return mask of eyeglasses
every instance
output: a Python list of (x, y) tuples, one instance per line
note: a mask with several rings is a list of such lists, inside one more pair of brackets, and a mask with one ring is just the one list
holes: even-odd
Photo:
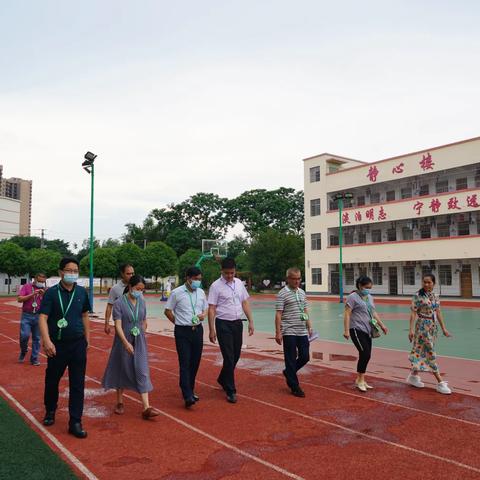
[(62, 271), (65, 273), (70, 274), (78, 274), (79, 272), (79, 270), (66, 269)]
[(302, 278), (300, 277), (287, 277), (292, 280), (297, 280), (301, 281)]

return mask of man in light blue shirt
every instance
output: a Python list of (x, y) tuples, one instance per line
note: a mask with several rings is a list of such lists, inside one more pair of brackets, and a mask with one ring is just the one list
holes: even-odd
[(176, 347), (179, 361), (180, 375), (180, 386), (185, 403), (185, 407), (189, 408), (200, 399), (194, 392), (195, 380), (200, 363), (203, 347), (203, 327), (201, 322), (206, 318), (208, 307), (206, 296), (201, 287), (202, 271), (197, 267), (189, 267), (186, 273), (186, 283), (172, 291), (166, 304), (165, 315), (175, 326), (174, 331)]

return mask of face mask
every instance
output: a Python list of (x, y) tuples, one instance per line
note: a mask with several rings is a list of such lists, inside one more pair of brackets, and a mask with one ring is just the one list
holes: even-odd
[(45, 287), (45, 283), (41, 282), (35, 282), (35, 286), (38, 288), (43, 288)]
[(136, 299), (138, 299), (142, 297), (142, 291), (138, 290), (131, 290), (131, 292), (132, 296)]
[(201, 288), (201, 280), (192, 280), (191, 284), (191, 288), (194, 290)]
[(369, 293), (370, 295), (371, 289), (363, 289), (359, 292), (364, 296), (367, 296)]
[(75, 283), (78, 279), (79, 275), (77, 274), (64, 274), (63, 281), (67, 284), (71, 284)]

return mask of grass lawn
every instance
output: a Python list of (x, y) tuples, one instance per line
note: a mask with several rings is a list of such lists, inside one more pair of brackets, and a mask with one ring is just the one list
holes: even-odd
[(0, 396), (0, 480), (16, 480), (20, 479), (31, 480), (72, 480), (77, 478), (67, 464), (52, 451), (48, 445), (43, 442), (39, 435), (30, 428), (19, 414), (9, 407), (5, 400)]

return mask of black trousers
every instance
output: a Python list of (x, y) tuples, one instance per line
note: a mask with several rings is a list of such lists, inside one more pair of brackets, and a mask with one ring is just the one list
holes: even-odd
[(371, 357), (372, 343), (372, 339), (370, 335), (358, 329), (350, 329), (350, 335), (353, 342), (355, 346), (359, 352), (359, 359), (357, 365), (357, 373), (361, 373), (363, 374), (366, 372), (367, 366)]
[(234, 374), (235, 367), (240, 357), (243, 338), (243, 324), (242, 320), (229, 321), (217, 318), (215, 322), (218, 341), (223, 358), (223, 366), (217, 380), (223, 387), (227, 394), (236, 393)]
[(45, 380), (44, 403), (47, 412), (56, 411), (58, 402), (59, 392), (59, 383), (67, 367), (68, 367), (69, 383), (69, 406), (70, 424), (81, 422), (83, 411), (86, 364), (86, 354), (87, 344), (85, 336), (77, 339), (69, 341), (63, 341), (55, 343), (56, 355), (48, 358)]
[(200, 363), (203, 347), (203, 328), (200, 324), (194, 329), (190, 326), (181, 326), (175, 325), (174, 331), (176, 348), (178, 356), (180, 373), (180, 378), (179, 383), (184, 400), (189, 400), (193, 398), (195, 381)]
[(303, 366), (307, 364), (310, 358), (308, 335), (303, 336), (285, 335), (283, 338), (283, 345), (285, 364), (285, 376), (287, 380), (287, 385), (292, 389), (299, 387), (299, 383), (297, 373)]

